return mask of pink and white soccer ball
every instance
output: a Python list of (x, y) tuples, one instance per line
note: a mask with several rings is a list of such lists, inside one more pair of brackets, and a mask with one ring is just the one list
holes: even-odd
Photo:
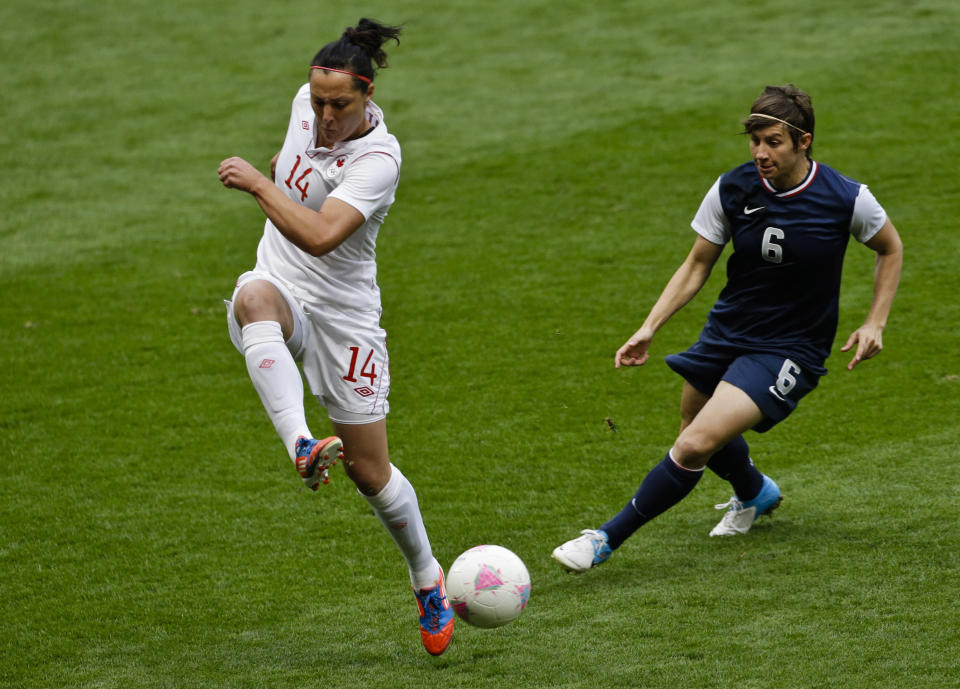
[(452, 564), (446, 576), (446, 587), (449, 600), (456, 614), (469, 624), (484, 628), (500, 627), (516, 619), (525, 608), (529, 599), (531, 587), (529, 574), (522, 560), (507, 548), (497, 545), (478, 545), (464, 552)]

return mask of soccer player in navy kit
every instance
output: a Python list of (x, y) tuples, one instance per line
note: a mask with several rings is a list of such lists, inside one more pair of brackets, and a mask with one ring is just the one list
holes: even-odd
[(752, 161), (723, 174), (708, 191), (691, 225), (698, 234), (692, 250), (668, 283), (639, 330), (615, 354), (615, 367), (645, 364), (655, 332), (702, 288), (728, 240), (734, 244), (727, 266), (727, 280), (696, 343), (687, 351), (666, 357), (667, 364), (685, 379), (681, 400), (681, 431), (664, 459), (651, 470), (626, 506), (598, 529), (589, 529), (555, 549), (552, 556), (567, 570), (579, 573), (602, 563), (641, 526), (683, 499), (697, 484), (706, 466), (731, 483), (734, 493), (711, 536), (745, 534), (759, 515), (768, 514), (782, 502), (779, 486), (754, 466), (743, 433), (751, 429), (764, 433), (791, 413), (800, 399), (816, 387), (837, 330), (839, 292), (843, 259), (850, 235), (877, 253), (872, 305), (863, 324), (849, 336), (840, 351), (854, 351), (848, 370), (882, 351), (882, 335), (898, 284), (902, 261), (902, 246), (898, 233), (869, 189), (811, 158), (815, 115), (808, 95), (792, 85), (765, 87), (743, 124), (749, 138)]

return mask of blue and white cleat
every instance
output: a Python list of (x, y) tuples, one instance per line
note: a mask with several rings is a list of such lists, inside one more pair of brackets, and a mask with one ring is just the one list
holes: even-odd
[(446, 593), (442, 568), (439, 572), (439, 578), (434, 582), (434, 586), (414, 591), (418, 606), (420, 631), (422, 642), (425, 648), (431, 655), (438, 656), (442, 654), (450, 644), (454, 627), (454, 612)]
[(554, 549), (552, 556), (563, 568), (570, 572), (581, 573), (601, 564), (608, 560), (613, 552), (608, 543), (608, 536), (604, 531), (586, 529), (581, 531), (582, 535), (561, 545)]
[(328, 472), (331, 466), (335, 466), (338, 460), (343, 458), (342, 443), (339, 437), (333, 436), (319, 440), (300, 436), (296, 442), (295, 451), (295, 464), (298, 472), (307, 487), (314, 491), (318, 490), (318, 486), (321, 481), (325, 484), (329, 483), (329, 477)]
[(710, 532), (710, 536), (725, 536), (746, 534), (759, 516), (770, 515), (782, 503), (782, 497), (778, 485), (771, 479), (764, 474), (762, 489), (759, 494), (749, 501), (740, 501), (735, 495), (727, 503), (715, 505), (716, 509), (722, 509), (727, 510), (720, 522)]

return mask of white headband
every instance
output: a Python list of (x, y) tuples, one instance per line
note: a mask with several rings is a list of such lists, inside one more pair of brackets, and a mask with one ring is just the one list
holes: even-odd
[(755, 117), (759, 117), (777, 121), (798, 131), (802, 134), (807, 134), (808, 132), (786, 121), (776, 117), (762, 113), (750, 113), (747, 119)]

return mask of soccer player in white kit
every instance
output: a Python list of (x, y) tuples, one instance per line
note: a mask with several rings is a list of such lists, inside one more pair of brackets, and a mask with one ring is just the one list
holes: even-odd
[[(412, 485), (389, 460), (386, 427), (390, 378), (384, 330), (379, 325), (381, 302), (376, 277), (375, 247), (378, 231), (394, 199), (401, 163), (399, 143), (387, 130), (381, 109), (373, 102), (375, 68), (388, 65), (383, 43), (398, 39), (400, 29), (362, 18), (356, 27), (347, 27), (340, 39), (325, 45), (312, 60), (309, 80), (295, 95), (284, 146), (271, 162), (272, 181), (240, 157), (227, 158), (218, 167), (223, 185), (251, 193), (267, 217), (254, 269), (241, 275), (227, 309), (231, 340), (245, 358), (249, 376), (298, 473), (311, 490), (328, 481), (328, 470), (341, 457), (346, 471), (400, 549), (406, 561), (419, 610), (421, 639), (427, 651), (435, 656), (445, 651), (453, 634), (453, 613), (446, 595), (442, 568), (434, 557)], [(304, 389), (296, 361), (300, 361), (311, 391), (326, 409), (337, 436), (316, 440), (307, 426), (304, 408)]]

